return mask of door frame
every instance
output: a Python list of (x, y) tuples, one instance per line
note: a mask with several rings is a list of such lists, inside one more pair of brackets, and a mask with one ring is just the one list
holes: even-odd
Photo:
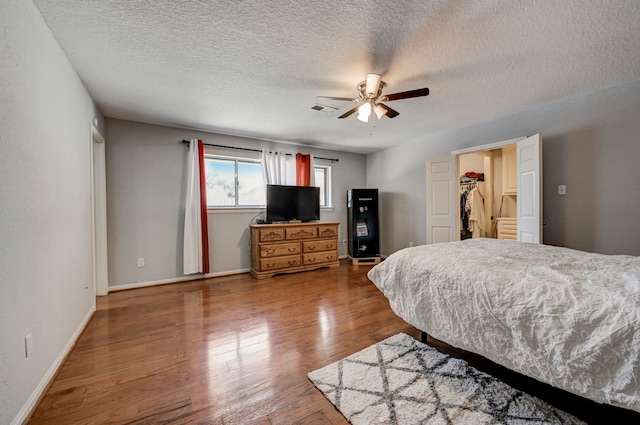
[(108, 294), (108, 267), (107, 244), (107, 222), (106, 199), (106, 177), (105, 140), (93, 122), (90, 126), (90, 151), (91, 211), (92, 229), (91, 228), (92, 247), (93, 290), (96, 296), (103, 296)]
[(504, 147), (517, 144), (518, 142), (526, 139), (527, 137), (523, 136), (507, 140), (468, 148), (452, 151), (450, 155), (456, 156), (462, 154), (476, 153), (482, 151), (486, 151), (503, 148)]
[[(530, 137), (523, 136), (502, 141), (452, 151), (449, 157), (454, 164), (456, 174), (460, 172), (458, 170), (459, 164), (459, 155), (489, 151), (503, 148), (507, 146), (516, 145)], [(433, 242), (432, 233), (432, 226), (429, 222), (429, 203), (432, 202), (430, 195), (433, 195), (429, 189), (431, 179), (429, 167), (430, 158), (436, 158), (441, 161), (445, 161), (446, 156), (427, 157), (427, 230), (426, 240), (428, 244)], [(450, 222), (445, 225), (439, 222), (437, 226), (458, 229), (451, 234), (456, 235), (452, 240), (459, 240), (459, 234), (460, 228), (458, 211), (457, 213), (449, 215)], [(542, 228), (542, 208), (540, 202), (539, 206), (540, 218), (540, 230)], [(457, 191), (460, 183), (456, 177), (455, 191)], [(537, 133), (540, 150), (542, 141)], [(536, 194), (541, 197), (541, 185)], [(542, 239), (542, 231), (540, 231), (540, 243)], [(455, 196), (455, 192), (452, 191), (451, 197)], [(450, 200), (446, 200), (449, 205)], [(520, 211), (520, 205), (517, 210)], [(541, 154), (540, 156), (540, 164), (541, 162)], [(439, 241), (444, 243), (444, 240)]]

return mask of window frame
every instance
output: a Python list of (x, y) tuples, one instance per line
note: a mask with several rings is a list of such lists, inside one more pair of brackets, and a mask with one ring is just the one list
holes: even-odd
[(264, 209), (266, 205), (238, 205), (238, 198), (239, 178), (238, 173), (238, 163), (258, 164), (262, 168), (261, 159), (243, 157), (224, 155), (206, 154), (204, 155), (205, 163), (208, 159), (213, 160), (217, 160), (233, 162), (234, 166), (234, 181), (235, 205), (211, 205), (207, 201), (207, 210), (218, 210), (222, 211), (226, 210), (230, 211), (251, 210)]
[(314, 178), (315, 176), (315, 169), (324, 169), (324, 183), (325, 205), (321, 205), (321, 209), (332, 209), (333, 207), (332, 201), (331, 178), (331, 165), (322, 165), (314, 164)]

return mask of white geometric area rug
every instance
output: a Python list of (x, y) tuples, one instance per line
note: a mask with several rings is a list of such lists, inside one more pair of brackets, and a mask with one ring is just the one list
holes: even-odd
[(508, 424), (585, 424), (576, 418), (551, 406), (539, 399), (517, 390), (498, 380), (472, 367), (462, 360), (443, 354), (405, 334), (400, 333), (339, 361), (309, 373), (308, 377), (325, 396), (353, 425), (389, 424), (394, 425), (417, 424), (451, 424), (455, 425)]

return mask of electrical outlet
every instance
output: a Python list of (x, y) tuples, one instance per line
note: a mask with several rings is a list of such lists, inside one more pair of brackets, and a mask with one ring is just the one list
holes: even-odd
[(144, 258), (138, 258), (137, 261), (137, 267), (144, 267), (145, 263), (144, 262)]
[(32, 333), (30, 333), (26, 335), (25, 340), (25, 357), (29, 357), (32, 354), (33, 350), (33, 342)]
[(558, 185), (558, 195), (566, 195), (566, 185)]

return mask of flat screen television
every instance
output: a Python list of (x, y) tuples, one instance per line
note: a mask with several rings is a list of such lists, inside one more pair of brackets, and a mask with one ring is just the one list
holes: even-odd
[(288, 222), (294, 220), (299, 220), (303, 222), (318, 220), (320, 219), (320, 188), (311, 186), (267, 185), (266, 198), (267, 202), (266, 215), (266, 223), (281, 222)]

